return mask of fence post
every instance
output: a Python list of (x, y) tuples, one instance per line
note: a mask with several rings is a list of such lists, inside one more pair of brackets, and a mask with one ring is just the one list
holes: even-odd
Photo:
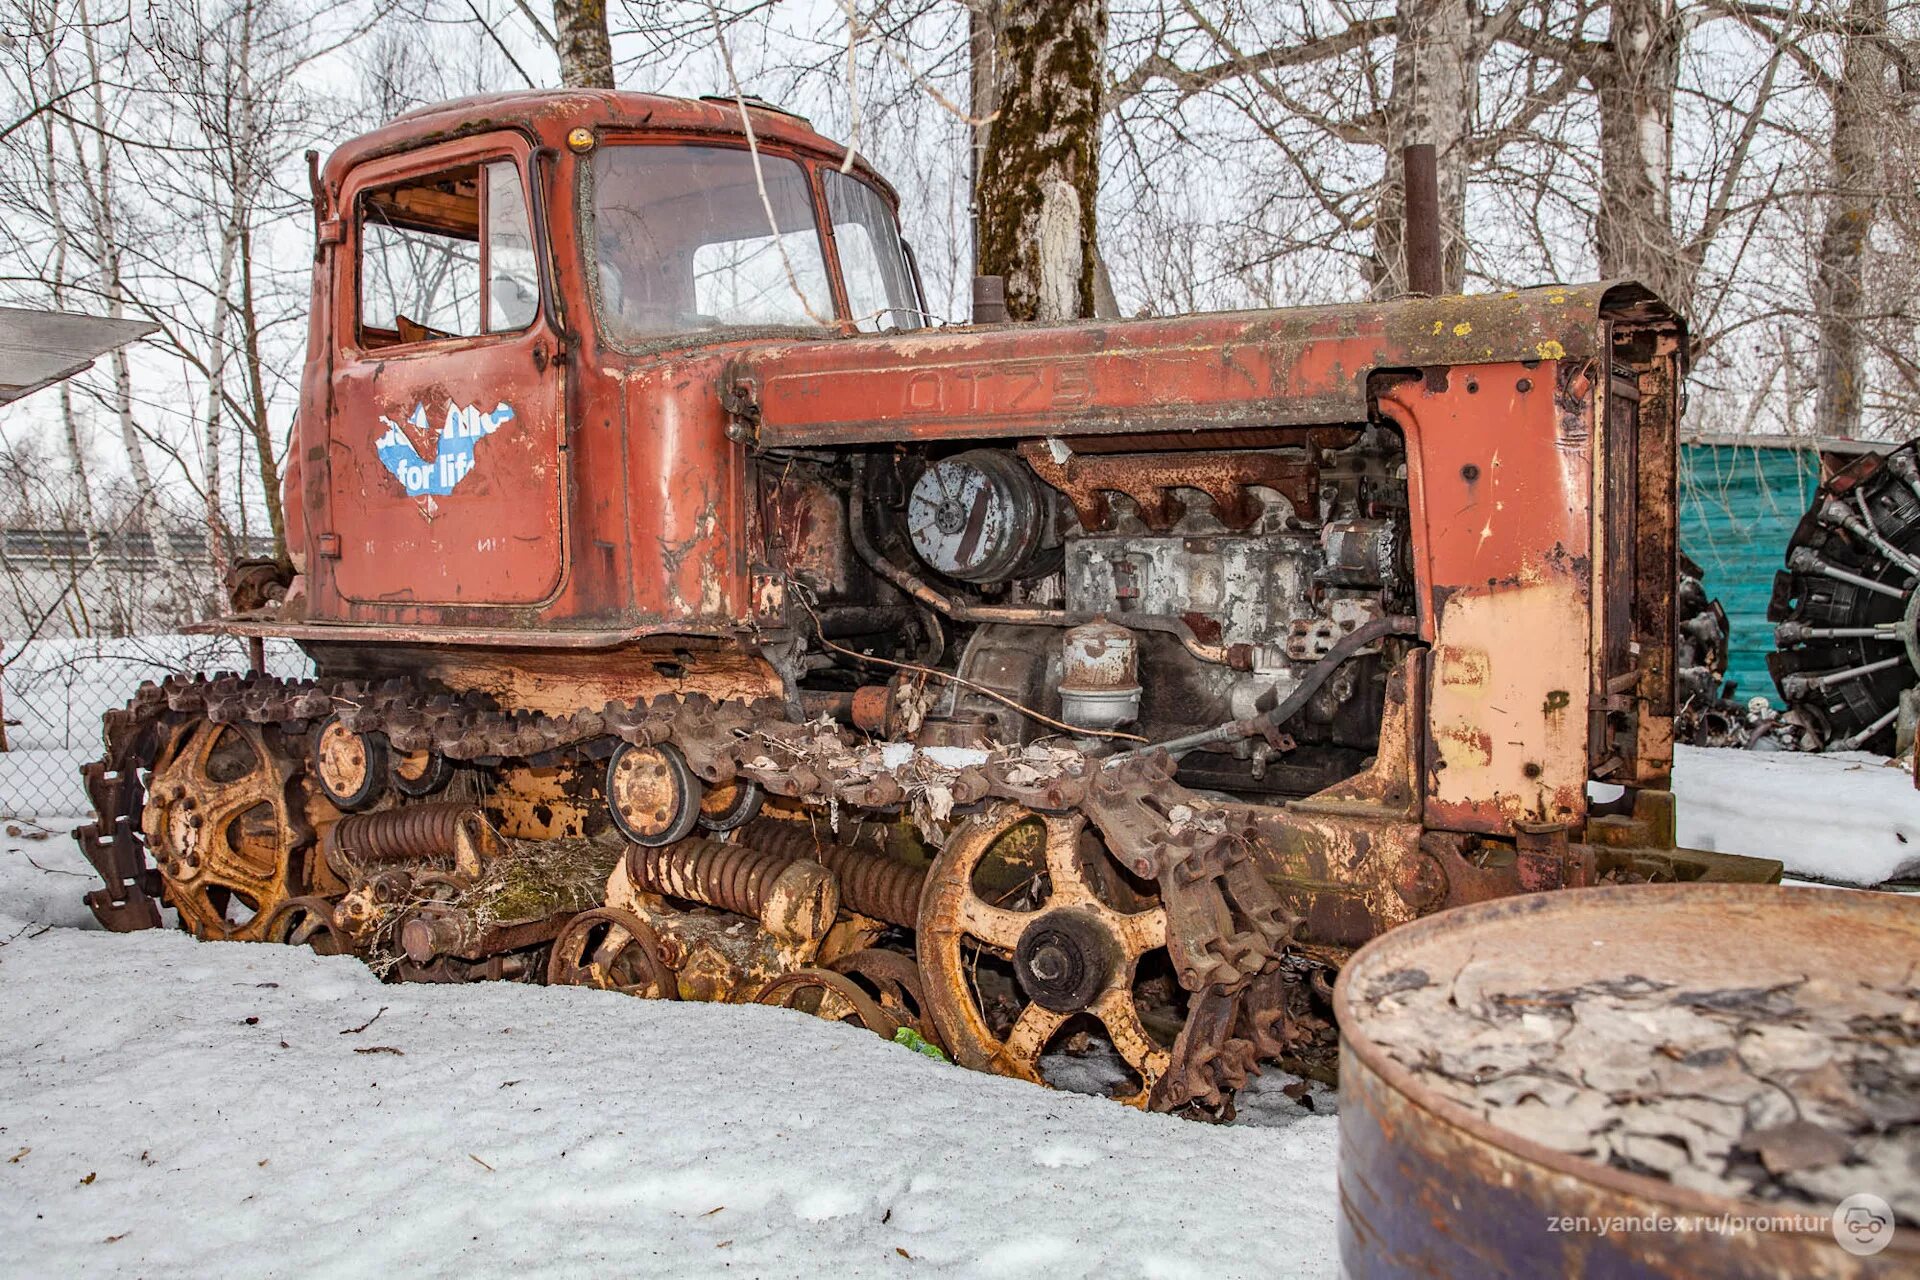
[(4, 637), (0, 635), (0, 754), (10, 750), (7, 733), (7, 721), (5, 711), (5, 679), (6, 665), (4, 656), (6, 643)]

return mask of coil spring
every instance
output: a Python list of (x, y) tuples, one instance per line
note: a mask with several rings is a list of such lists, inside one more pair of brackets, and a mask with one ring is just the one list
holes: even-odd
[(797, 860), (792, 856), (735, 844), (726, 844), (695, 836), (657, 849), (630, 844), (626, 857), (627, 875), (637, 886), (648, 891), (690, 900), (737, 914), (759, 918), (774, 880)]
[(412, 805), (377, 812), (344, 816), (328, 830), (322, 845), (330, 866), (340, 873), (337, 857), (343, 854), (361, 862), (399, 862), (420, 860), (453, 854), (461, 827), (469, 823), (485, 825), (484, 812), (467, 802), (442, 802)]
[(842, 904), (851, 911), (906, 928), (916, 927), (919, 904), (927, 871), (907, 864), (874, 850), (819, 837), (807, 823), (763, 818), (747, 825), (741, 832), (741, 840), (749, 846), (794, 857), (818, 860), (832, 872), (837, 880)]

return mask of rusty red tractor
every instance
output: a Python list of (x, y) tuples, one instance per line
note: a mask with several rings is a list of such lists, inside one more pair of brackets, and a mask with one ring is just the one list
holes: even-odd
[(1632, 283), (1066, 326), (932, 324), (891, 187), (800, 119), (759, 103), (568, 91), (501, 95), (426, 108), (341, 148), (312, 178), (317, 229), (309, 344), (285, 494), (293, 563), (242, 574), (234, 612), (204, 630), (298, 643), (317, 676), (174, 676), (107, 718), (105, 760), (86, 770), (99, 818), (78, 837), (106, 882), (88, 900), (110, 929), (178, 922), (203, 939), (277, 939), (359, 954), (396, 979), (571, 981), (664, 999), (764, 1000), (897, 1034), (908, 1027), (967, 1066), (1043, 1081), (1067, 1054), (1110, 1051), (1114, 1096), (1159, 1110), (1221, 1109), (1263, 1060), (1319, 1071), (1331, 1063), (1330, 976), (1380, 931), (1458, 903), (1608, 880), (1777, 877), (1778, 864), (1675, 850), (1671, 758), (1675, 440), (1686, 341), (1672, 312)]

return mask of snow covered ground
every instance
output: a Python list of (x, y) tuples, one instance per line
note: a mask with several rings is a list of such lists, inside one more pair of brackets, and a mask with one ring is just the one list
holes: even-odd
[(868, 1034), (781, 1010), (639, 1001), (601, 992), (500, 985), (383, 987), (356, 961), (274, 946), (196, 943), (179, 933), (100, 934), (78, 901), (83, 863), (63, 834), (36, 841), (20, 825), (0, 846), (0, 1273), (33, 1276), (84, 1274), (870, 1276), (878, 1275), (1227, 1277), (1335, 1275), (1336, 1120), (1298, 1109), (1269, 1085), (1242, 1107), (1252, 1124), (1213, 1128), (938, 1064)]
[(1909, 773), (1881, 757), (1857, 752), (1814, 754), (1706, 749), (1677, 746), (1674, 775), (1679, 845), (1703, 850), (1780, 858), (1790, 875), (1844, 884), (1867, 885), (1920, 877), (1920, 796)]

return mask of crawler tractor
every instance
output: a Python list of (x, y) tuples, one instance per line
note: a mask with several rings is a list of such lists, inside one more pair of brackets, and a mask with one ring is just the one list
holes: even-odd
[(315, 678), (238, 674), (170, 677), (106, 719), (106, 758), (86, 771), (99, 816), (78, 838), (106, 882), (88, 900), (109, 929), (178, 923), (203, 939), (280, 940), (358, 954), (395, 979), (571, 982), (663, 999), (761, 1000), (924, 1039), (966, 1066), (1044, 1082), (1071, 1055), (1102, 1054), (1115, 1096), (1151, 1109), (1220, 1111), (1264, 1060), (1321, 1070), (1331, 1060), (1330, 977), (1376, 933), (1457, 903), (1605, 880), (1777, 877), (1779, 865), (1676, 850), (1669, 783), (1674, 643), (1674, 448), (1686, 341), (1672, 312), (1632, 283), (1063, 326), (933, 323), (885, 181), (794, 116), (757, 103), (569, 91), (497, 95), (423, 109), (343, 147), (312, 174), (316, 237), (309, 344), (285, 494), (292, 562), (239, 573), (233, 612), (201, 630), (301, 646)]

